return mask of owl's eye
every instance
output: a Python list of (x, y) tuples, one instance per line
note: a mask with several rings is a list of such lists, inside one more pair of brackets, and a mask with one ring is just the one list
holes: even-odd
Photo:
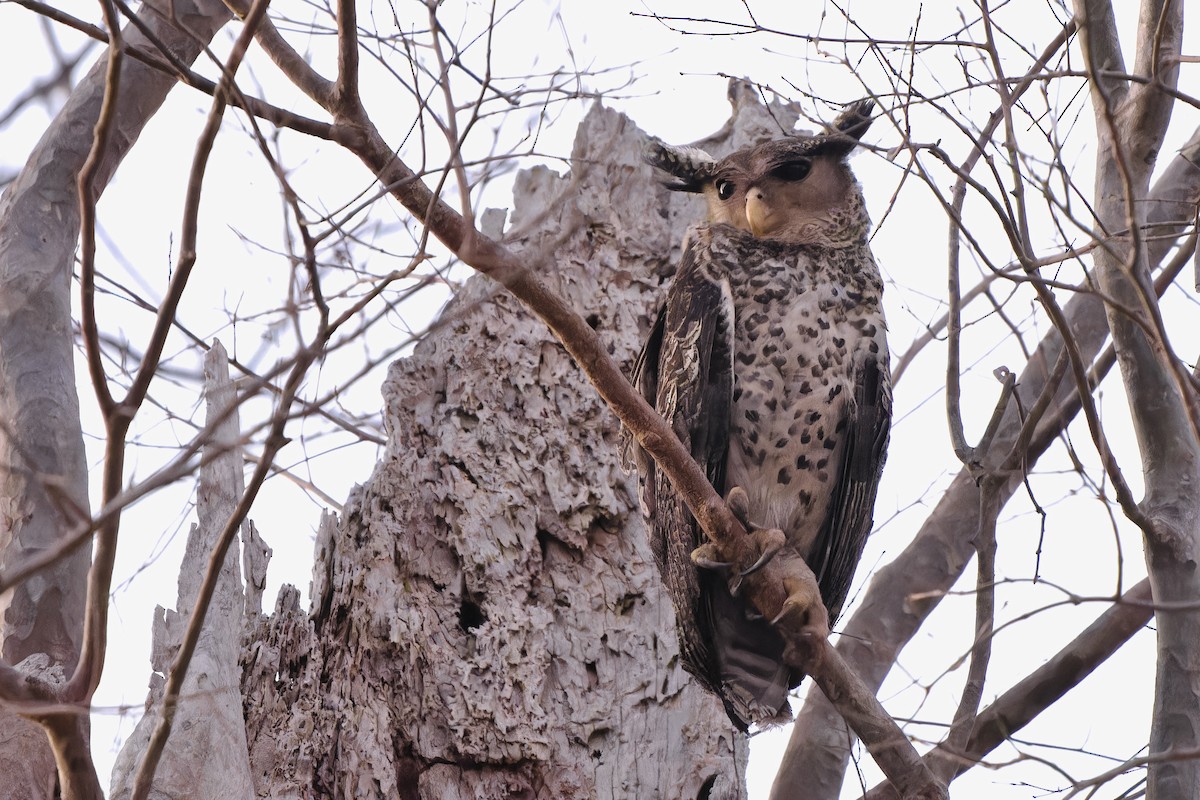
[(725, 179), (720, 179), (716, 181), (715, 186), (718, 198), (723, 201), (731, 198), (735, 191), (736, 187), (733, 182)]
[(798, 160), (786, 163), (776, 168), (772, 172), (773, 176), (779, 179), (786, 181), (795, 182), (804, 180), (809, 174), (811, 167), (811, 161), (808, 159), (798, 159)]

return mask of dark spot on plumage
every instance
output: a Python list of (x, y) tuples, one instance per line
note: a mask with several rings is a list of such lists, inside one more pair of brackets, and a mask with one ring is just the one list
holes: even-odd
[(761, 382), (767, 391), (770, 391), (774, 389), (774, 380), (770, 378), (766, 378)]
[(783, 326), (778, 324), (768, 325), (768, 332), (771, 336), (776, 337), (783, 337), (785, 332)]
[(826, 318), (822, 317), (817, 319), (817, 324), (822, 330), (826, 330), (830, 329), (830, 322)]
[(756, 354), (752, 351), (747, 352), (739, 352), (737, 355), (737, 360), (741, 363), (747, 366), (753, 364), (756, 358)]
[(819, 471), (816, 473), (818, 481), (823, 483), (828, 482), (829, 476), (827, 472), (823, 471)]
[(787, 363), (787, 358), (782, 355), (779, 355), (771, 358), (771, 363), (777, 368), (782, 369)]
[(816, 463), (816, 469), (820, 470), (824, 469), (828, 464), (828, 458), (820, 458)]
[(807, 445), (807, 444), (811, 443), (811, 434), (809, 430), (805, 430), (800, 438), (800, 442)]
[(777, 410), (778, 403), (776, 398), (772, 397), (768, 398), (765, 404), (769, 411), (773, 413)]
[(827, 396), (826, 403), (831, 402), (842, 393), (843, 385), (839, 383), (834, 385), (831, 389)]
[(745, 412), (745, 416), (747, 420), (753, 423), (758, 423), (760, 418), (758, 411), (753, 409), (747, 409)]
[(803, 380), (796, 390), (801, 395), (806, 395), (811, 393), (811, 383), (807, 380)]
[(868, 351), (873, 354), (877, 354), (879, 349), (878, 345), (875, 341), (871, 341), (868, 346)]
[(806, 417), (806, 421), (809, 425), (817, 423), (821, 418), (821, 413), (816, 410), (809, 410)]
[(828, 450), (833, 450), (837, 444), (837, 440), (831, 437), (824, 440), (823, 447)]
[(812, 494), (806, 490), (802, 490), (798, 493), (799, 495), (799, 499), (802, 504), (807, 507), (811, 507), (813, 499)]
[(790, 484), (791, 476), (787, 468), (781, 468), (777, 476), (777, 482), (781, 484), (785, 485)]
[(812, 367), (811, 373), (814, 378), (821, 378), (823, 374), (824, 370), (821, 366), (817, 365)]
[(822, 370), (828, 369), (831, 365), (830, 353), (827, 351), (818, 356), (817, 363)]
[(794, 421), (789, 427), (787, 433), (791, 436), (796, 436), (802, 424), (797, 421)]
[(811, 465), (809, 460), (806, 455), (802, 454), (797, 457), (795, 464), (797, 470), (807, 470)]
[(757, 303), (765, 305), (774, 300), (783, 299), (786, 297), (786, 293), (783, 289), (768, 288), (764, 288), (752, 297)]
[(758, 433), (757, 429), (751, 428), (746, 436), (751, 444), (757, 444), (758, 440)]
[(777, 439), (775, 443), (775, 448), (780, 449), (786, 447), (790, 440), (786, 437), (782, 437)]
[(845, 417), (840, 418), (835, 427), (835, 433), (839, 433), (844, 431), (847, 426), (849, 418)]
[(844, 338), (834, 336), (832, 340), (834, 347), (838, 348), (839, 350), (844, 348), (846, 343)]
[(760, 449), (757, 454), (755, 458), (756, 465), (761, 467), (765, 461), (767, 453), (765, 449)]
[(763, 346), (762, 350), (763, 356), (770, 356), (778, 351), (778, 347), (776, 343), (768, 343)]
[(825, 431), (823, 426), (819, 426), (816, 431), (816, 436), (819, 442), (825, 440)]

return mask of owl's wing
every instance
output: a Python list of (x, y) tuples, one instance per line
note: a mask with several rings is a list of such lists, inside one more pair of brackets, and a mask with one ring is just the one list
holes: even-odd
[(883, 466), (891, 422), (891, 398), (890, 379), (885, 366), (870, 356), (857, 369), (854, 402), (846, 405), (846, 437), (838, 479), (833, 488), (830, 511), (809, 555), (809, 565), (818, 577), (822, 596), (829, 612), (831, 625), (840, 613), (856, 568), (872, 526), (874, 503)]
[[(801, 678), (782, 663), (783, 641), (763, 617), (748, 617), (744, 601), (729, 594), (724, 573), (696, 569), (690, 553), (707, 539), (678, 493), (646, 454), (638, 452), (643, 510), (648, 519), (650, 544), (664, 585), (675, 607), (682, 665), (722, 700), (731, 719), (744, 731), (750, 723), (776, 719), (787, 706), (787, 689)], [(641, 393), (667, 419), (719, 493), (724, 491), (734, 377), (733, 354), (734, 309), (728, 283), (717, 276), (719, 265), (705, 263), (709, 251), (688, 244), (663, 308), (635, 367), (634, 383)]]
[[(685, 246), (681, 262), (655, 325), (635, 365), (633, 383), (640, 393), (668, 421), (718, 492), (723, 491), (733, 385), (733, 305), (727, 282), (717, 279), (699, 263), (697, 249), (690, 240)], [(665, 585), (677, 609), (684, 663), (690, 667), (714, 664), (707, 639), (700, 630), (709, 614), (701, 587), (702, 580), (689, 554), (707, 539), (680, 496), (646, 453), (636, 452), (643, 511), (648, 519), (650, 544)], [(712, 684), (713, 675), (697, 675)]]
[[(714, 279), (697, 261), (695, 248), (686, 243), (681, 262), (656, 323), (634, 366), (633, 383), (646, 400), (669, 422), (718, 491), (723, 489), (733, 385), (733, 306), (727, 282)], [(671, 510), (659, 508), (662, 497), (675, 491), (659, 472), (650, 457), (642, 452), (637, 461), (642, 480), (644, 510), (657, 527), (672, 527), (674, 520)], [(687, 555), (705, 539), (682, 505), (683, 514), (689, 521), (687, 534), (679, 543)]]

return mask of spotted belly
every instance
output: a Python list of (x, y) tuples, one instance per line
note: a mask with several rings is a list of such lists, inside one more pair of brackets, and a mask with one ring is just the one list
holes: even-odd
[(809, 315), (808, 319), (792, 320), (792, 335), (738, 340), (728, 456), (726, 464), (727, 486), (739, 485), (746, 489), (750, 502), (751, 523), (764, 527), (780, 528), (802, 556), (806, 555), (828, 513), (844, 450), (849, 406), (854, 394), (855, 362), (865, 355), (868, 344), (857, 327), (845, 320), (835, 322)]

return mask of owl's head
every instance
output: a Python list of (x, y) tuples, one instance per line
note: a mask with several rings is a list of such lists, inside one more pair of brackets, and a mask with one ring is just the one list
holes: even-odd
[(870, 125), (874, 101), (867, 99), (851, 104), (824, 133), (812, 136), (789, 136), (740, 150), (718, 161), (699, 148), (670, 146), (654, 138), (646, 145), (645, 161), (677, 178), (666, 184), (670, 189), (704, 194), (709, 206), (709, 222), (728, 224), (759, 237), (798, 243), (806, 243), (842, 238), (840, 228), (860, 225), (865, 216), (860, 190), (845, 160)]

